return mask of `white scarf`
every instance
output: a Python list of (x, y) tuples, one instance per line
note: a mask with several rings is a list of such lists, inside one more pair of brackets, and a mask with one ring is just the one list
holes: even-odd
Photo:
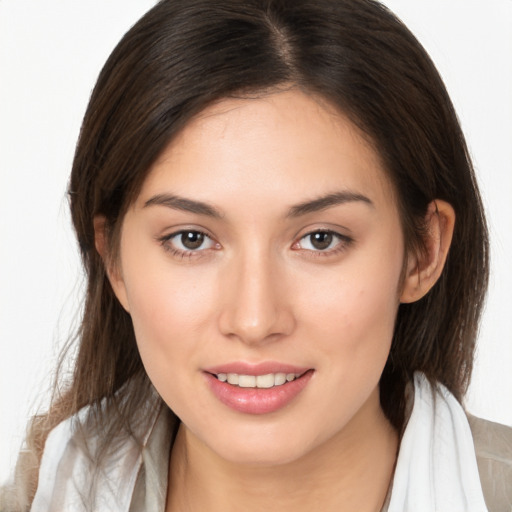
[[(447, 389), (441, 386), (433, 393), (430, 384), (423, 374), (416, 372), (414, 380), (414, 405), (400, 447), (388, 508), (388, 512), (487, 512), (479, 477), (472, 436), (464, 410)], [(71, 419), (62, 423), (52, 431), (47, 441), (41, 464), (39, 484), (30, 512), (84, 512), (92, 509), (87, 504), (90, 484), (91, 460), (76, 447), (74, 423)], [(106, 465), (105, 472), (109, 477), (98, 481), (92, 510), (100, 512), (129, 512), (136, 480), (142, 465), (150, 460), (133, 441), (127, 440), (125, 444)], [(148, 444), (143, 451), (150, 452), (155, 449), (155, 443), (166, 444), (162, 437), (171, 436), (163, 413), (154, 417), (151, 428), (143, 437)], [(161, 495), (155, 502), (161, 503), (166, 489), (147, 489), (148, 494)], [(154, 471), (154, 467), (146, 467), (145, 472)], [(145, 512), (164, 512), (156, 509)], [(80, 416), (85, 417), (85, 411), (81, 411)]]
[(439, 385), (435, 393), (424, 375), (418, 372), (414, 375), (414, 405), (401, 442), (394, 478), (388, 512), (487, 512), (480, 481), (472, 435), (464, 410), (451, 393), (443, 386)]

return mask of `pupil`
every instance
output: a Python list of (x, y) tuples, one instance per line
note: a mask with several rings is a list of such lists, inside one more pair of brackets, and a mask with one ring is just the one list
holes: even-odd
[(191, 250), (199, 248), (202, 244), (204, 240), (204, 234), (197, 232), (186, 232), (181, 234), (181, 241), (184, 247)]
[(323, 232), (313, 233), (311, 241), (312, 245), (317, 249), (322, 250), (328, 248), (332, 242), (333, 236), (331, 233)]

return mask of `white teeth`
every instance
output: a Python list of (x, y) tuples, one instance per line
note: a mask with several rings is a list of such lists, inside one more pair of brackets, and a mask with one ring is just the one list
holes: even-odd
[(271, 388), (275, 386), (280, 386), (288, 382), (290, 382), (301, 376), (301, 374), (289, 373), (288, 374), (282, 373), (269, 374), (256, 376), (231, 373), (219, 373), (217, 376), (218, 380), (222, 382), (227, 382), (232, 385), (238, 386), (244, 388)]
[(227, 375), (227, 381), (229, 384), (238, 385), (239, 379), (239, 374), (229, 373)]
[(268, 375), (264, 375), (258, 376), (256, 378), (256, 386), (259, 388), (270, 388), (274, 386), (275, 384), (275, 379), (274, 374), (266, 374)]
[(275, 384), (276, 386), (284, 384), (286, 381), (286, 374), (284, 373), (279, 373), (275, 374)]
[(239, 375), (238, 378), (238, 383), (239, 387), (249, 388), (250, 387), (255, 387), (256, 385), (256, 376), (244, 375)]

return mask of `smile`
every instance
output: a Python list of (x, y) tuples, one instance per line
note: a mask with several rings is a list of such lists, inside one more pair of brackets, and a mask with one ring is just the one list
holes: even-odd
[[(272, 364), (256, 367), (240, 364), (232, 364), (213, 370), (203, 371), (208, 386), (215, 397), (226, 406), (235, 411), (247, 414), (264, 414), (276, 412), (295, 401), (300, 394), (308, 385), (315, 371), (311, 369)], [(274, 366), (274, 371), (268, 366)]]
[(237, 386), (241, 388), (259, 388), (268, 389), (274, 387), (281, 386), (288, 382), (292, 382), (302, 374), (288, 373), (271, 373), (263, 375), (248, 375), (233, 373), (218, 373), (216, 376), (219, 381), (228, 383), (234, 386)]

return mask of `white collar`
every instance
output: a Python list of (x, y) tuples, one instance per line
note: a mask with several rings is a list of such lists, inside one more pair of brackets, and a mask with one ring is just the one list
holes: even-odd
[(463, 408), (450, 392), (440, 384), (434, 391), (424, 374), (417, 372), (414, 377), (414, 404), (400, 445), (388, 511), (395, 512), (487, 512), (479, 476), (473, 440), (469, 424)]

